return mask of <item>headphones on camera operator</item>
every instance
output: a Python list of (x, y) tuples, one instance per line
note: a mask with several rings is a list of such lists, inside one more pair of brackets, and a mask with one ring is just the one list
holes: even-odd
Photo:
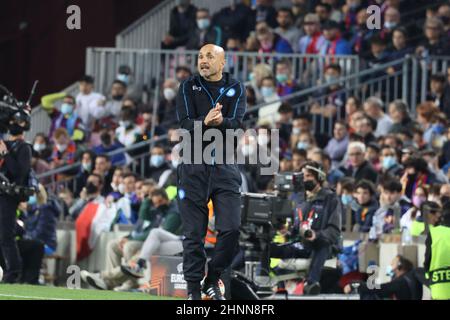
[(302, 168), (302, 169), (306, 169), (314, 172), (317, 180), (321, 185), (326, 181), (326, 176), (327, 176), (322, 166), (318, 162), (312, 161), (308, 161)]

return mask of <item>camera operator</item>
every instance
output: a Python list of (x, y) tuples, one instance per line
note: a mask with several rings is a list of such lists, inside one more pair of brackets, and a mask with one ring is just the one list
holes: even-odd
[(304, 293), (312, 295), (319, 294), (321, 289), (319, 283), (322, 271), (325, 261), (331, 257), (333, 252), (339, 247), (341, 224), (341, 206), (336, 193), (322, 185), (326, 180), (326, 174), (318, 163), (313, 161), (309, 161), (302, 166), (304, 186), (306, 193), (305, 201), (300, 193), (294, 193), (294, 200), (296, 204), (294, 224), (292, 234), (294, 238), (300, 237), (300, 242), (291, 243), (284, 245), (279, 245), (272, 243), (270, 247), (270, 256), (275, 258), (288, 259), (308, 259), (312, 259), (304, 288)]
[[(32, 147), (24, 141), (24, 132), (28, 130), (30, 125), (30, 119), (28, 115), (22, 112), (17, 112), (12, 118), (9, 123), (9, 131), (10, 135), (7, 141), (0, 140), (0, 153), (1, 161), (0, 172), (12, 183), (18, 186), (27, 186), (31, 167)], [(22, 264), (15, 237), (16, 235), (16, 212), (19, 202), (28, 200), (28, 197), (24, 198), (23, 196), (7, 194), (0, 191), (0, 245), (6, 264), (4, 283), (13, 283), (17, 282), (21, 272)]]

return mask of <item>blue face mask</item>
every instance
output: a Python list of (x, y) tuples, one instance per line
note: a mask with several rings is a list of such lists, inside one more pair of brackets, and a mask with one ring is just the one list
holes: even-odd
[(299, 149), (307, 150), (309, 148), (309, 144), (305, 142), (298, 142), (297, 147)]
[(341, 200), (343, 205), (347, 205), (351, 204), (352, 200), (353, 202), (353, 197), (351, 195), (347, 194), (343, 194), (342, 196), (341, 194)]
[(249, 81), (253, 82), (255, 79), (255, 74), (252, 72), (250, 73), (248, 79), (249, 77)]
[(160, 167), (164, 162), (164, 156), (162, 155), (152, 155), (150, 159), (150, 162), (151, 166), (156, 167)]
[(284, 83), (288, 81), (288, 76), (285, 74), (277, 74), (276, 76), (277, 82), (282, 83)]
[(395, 276), (395, 273), (391, 265), (388, 265), (386, 268), (386, 275), (392, 278)]
[(67, 115), (71, 114), (73, 110), (73, 106), (72, 105), (67, 103), (63, 103), (61, 106), (61, 113), (65, 115)]
[(261, 87), (261, 93), (264, 98), (267, 98), (272, 96), (274, 92), (274, 89), (271, 87)]
[(210, 20), (208, 19), (201, 19), (197, 20), (197, 25), (200, 30), (206, 30), (210, 25)]
[(128, 85), (129, 83), (129, 75), (124, 74), (121, 74), (117, 75), (117, 80), (121, 81)]
[(31, 195), (33, 196), (30, 196), (28, 200), (28, 204), (31, 206), (35, 206), (37, 203), (37, 199), (36, 195)]
[(389, 156), (383, 158), (382, 167), (387, 170), (388, 169), (392, 167), (397, 164), (397, 161), (395, 157)]

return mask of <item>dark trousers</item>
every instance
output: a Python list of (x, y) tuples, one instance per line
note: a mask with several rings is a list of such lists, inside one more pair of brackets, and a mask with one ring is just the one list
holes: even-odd
[(321, 274), (326, 260), (330, 258), (332, 250), (330, 245), (326, 244), (315, 244), (310, 246), (306, 246), (302, 249), (294, 244), (286, 245), (285, 246), (272, 243), (270, 247), (270, 256), (274, 258), (287, 259), (307, 259), (311, 258), (311, 262), (306, 280), (309, 283), (320, 282)]
[(44, 254), (44, 244), (38, 240), (24, 239), (18, 241), (19, 252), (20, 252), (22, 258), (23, 264), (21, 282), (23, 283), (35, 285), (39, 283), (39, 279), (40, 271)]
[(211, 198), (213, 203), (216, 231), (218, 232), (216, 246), (208, 266), (208, 280), (215, 281), (219, 278), (221, 272), (229, 267), (238, 248), (240, 220), (240, 194), (239, 190), (241, 179), (237, 166), (233, 165), (218, 165), (212, 166), (208, 165), (182, 164), (177, 168), (178, 180), (178, 199), (183, 227), (184, 238), (183, 243), (183, 261), (184, 277), (188, 284), (188, 288), (197, 287), (205, 275), (206, 254), (204, 248), (204, 242), (208, 225), (208, 203)]
[(3, 281), (7, 283), (14, 283), (18, 281), (22, 268), (22, 263), (16, 240), (16, 210), (18, 206), (18, 202), (14, 199), (6, 196), (0, 195), (0, 249), (5, 262), (4, 278)]

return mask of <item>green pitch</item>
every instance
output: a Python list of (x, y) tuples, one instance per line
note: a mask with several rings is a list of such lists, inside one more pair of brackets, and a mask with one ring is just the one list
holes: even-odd
[(79, 290), (56, 287), (20, 285), (12, 285), (0, 284), (0, 300), (173, 300), (176, 298), (153, 296), (141, 293), (122, 293), (111, 291), (88, 290), (80, 289)]

